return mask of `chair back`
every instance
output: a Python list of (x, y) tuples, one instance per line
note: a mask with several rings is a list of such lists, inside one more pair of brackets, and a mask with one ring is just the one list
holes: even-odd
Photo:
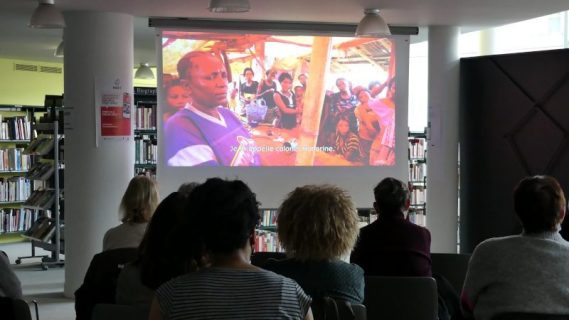
[(569, 320), (569, 314), (561, 315), (563, 314), (544, 314), (534, 313), (512, 312), (507, 313), (502, 313), (494, 316), (491, 320)]
[(121, 248), (101, 252), (95, 255), (92, 260), (86, 273), (84, 281), (80, 288), (75, 293), (75, 307), (77, 320), (87, 320), (91, 319), (93, 308), (96, 304), (103, 303), (115, 303), (116, 285), (119, 274), (123, 265), (136, 259), (137, 255), (137, 248)]
[(349, 302), (344, 300), (336, 299), (329, 297), (324, 297), (320, 298), (314, 299), (311, 306), (315, 320), (367, 320), (367, 314), (366, 307), (361, 304), (352, 304)]
[(107, 304), (98, 304), (93, 308), (92, 319), (95, 320), (144, 320), (148, 319), (150, 307), (146, 305), (129, 305)]
[(263, 267), (266, 263), (267, 261), (271, 259), (278, 260), (286, 259), (286, 254), (282, 252), (256, 252), (251, 255), (251, 264), (258, 267)]
[(440, 275), (447, 279), (456, 291), (458, 293), (462, 292), (462, 287), (464, 282), (471, 254), (434, 253), (431, 253), (432, 269), (433, 274)]
[(351, 304), (351, 307), (353, 312), (355, 316), (355, 320), (367, 320), (367, 308), (362, 304)]
[(17, 299), (5, 297), (0, 297), (0, 315), (2, 319), (9, 320), (32, 320), (30, 309), (27, 303), (21, 299)]
[(367, 309), (367, 319), (372, 320), (394, 319), (403, 320), (433, 320), (438, 318), (438, 298), (436, 281), (430, 277), (395, 277), (365, 276), (365, 299), (364, 304)]

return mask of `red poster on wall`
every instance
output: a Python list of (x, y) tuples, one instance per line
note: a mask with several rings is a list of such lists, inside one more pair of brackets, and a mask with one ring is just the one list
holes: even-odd
[(131, 120), (130, 115), (131, 97), (129, 93), (124, 92), (121, 99), (120, 94), (110, 93), (112, 94), (102, 94), (102, 102), (100, 110), (100, 124), (101, 136), (104, 138), (129, 136), (131, 132)]

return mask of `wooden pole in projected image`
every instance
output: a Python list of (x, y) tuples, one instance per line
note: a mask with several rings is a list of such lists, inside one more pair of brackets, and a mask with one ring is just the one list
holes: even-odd
[(330, 37), (315, 37), (313, 41), (313, 47), (310, 63), (307, 87), (304, 98), (304, 106), (300, 131), (296, 161), (296, 166), (311, 166), (314, 164), (316, 144), (320, 127), (320, 122), (325, 94), (325, 80), (330, 66), (331, 46), (332, 42)]

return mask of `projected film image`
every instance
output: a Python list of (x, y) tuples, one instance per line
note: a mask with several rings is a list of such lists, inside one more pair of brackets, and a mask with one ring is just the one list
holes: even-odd
[(290, 36), (255, 34), (229, 34), (205, 32), (183, 32), (165, 31), (162, 35), (162, 100), (159, 104), (163, 123), (162, 139), (165, 160), (169, 166), (393, 166), (395, 162), (395, 49), (394, 42), (388, 38), (369, 38)]

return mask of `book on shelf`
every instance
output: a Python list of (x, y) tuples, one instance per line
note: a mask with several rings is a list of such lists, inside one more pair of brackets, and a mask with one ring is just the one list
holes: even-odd
[(24, 177), (12, 177), (8, 178), (0, 178), (0, 202), (13, 202), (24, 201), (30, 196), (31, 190), (31, 184), (29, 180)]
[(409, 141), (409, 158), (412, 159), (421, 159), (425, 158), (425, 149), (426, 139), (422, 138), (410, 138)]
[(156, 164), (158, 156), (157, 140), (154, 136), (143, 134), (145, 135), (138, 136), (134, 138), (135, 146), (135, 164)]
[(0, 115), (0, 140), (30, 140), (31, 136), (31, 124), (27, 117), (28, 116), (23, 116), (5, 117), (5, 118)]
[(411, 204), (424, 204), (426, 201), (426, 187), (422, 186), (413, 186), (410, 191), (410, 200)]
[(156, 102), (139, 102), (135, 111), (135, 128), (140, 129), (155, 130), (157, 121), (157, 107)]
[(30, 156), (24, 153), (24, 148), (5, 148), (0, 150), (0, 171), (25, 171), (29, 170), (31, 162)]
[(277, 223), (277, 210), (275, 209), (261, 209), (261, 226), (270, 227), (276, 227)]
[(45, 162), (36, 162), (29, 170), (27, 174), (26, 173), (26, 178), (30, 179), (31, 180), (46, 180), (50, 178), (54, 172), (55, 171), (55, 167), (53, 163)]
[(47, 190), (35, 190), (24, 203), (24, 206), (36, 207), (41, 208), (50, 208), (53, 204), (55, 200), (55, 190)]
[(47, 217), (41, 217), (34, 223), (30, 229), (27, 230), (23, 236), (27, 238), (44, 242), (48, 242), (55, 232), (55, 224), (53, 220)]
[(256, 230), (255, 240), (255, 244), (254, 248), (255, 252), (284, 252), (284, 250), (279, 242), (277, 234), (273, 232), (262, 230)]
[(426, 163), (410, 163), (409, 166), (409, 181), (412, 182), (424, 181), (425, 175), (426, 177), (426, 172), (427, 168)]
[(38, 155), (42, 156), (47, 154), (52, 151), (54, 146), (54, 142), (53, 137), (47, 136), (38, 136), (38, 138), (33, 140), (24, 151), (25, 154), (29, 154)]
[(39, 215), (39, 211), (30, 209), (22, 208), (2, 208), (0, 211), (0, 233), (18, 232), (22, 232), (28, 230), (33, 224), (37, 219)]
[(422, 208), (414, 208), (409, 210), (407, 214), (407, 220), (411, 222), (421, 226), (426, 226), (426, 220), (425, 209), (424, 207)]

